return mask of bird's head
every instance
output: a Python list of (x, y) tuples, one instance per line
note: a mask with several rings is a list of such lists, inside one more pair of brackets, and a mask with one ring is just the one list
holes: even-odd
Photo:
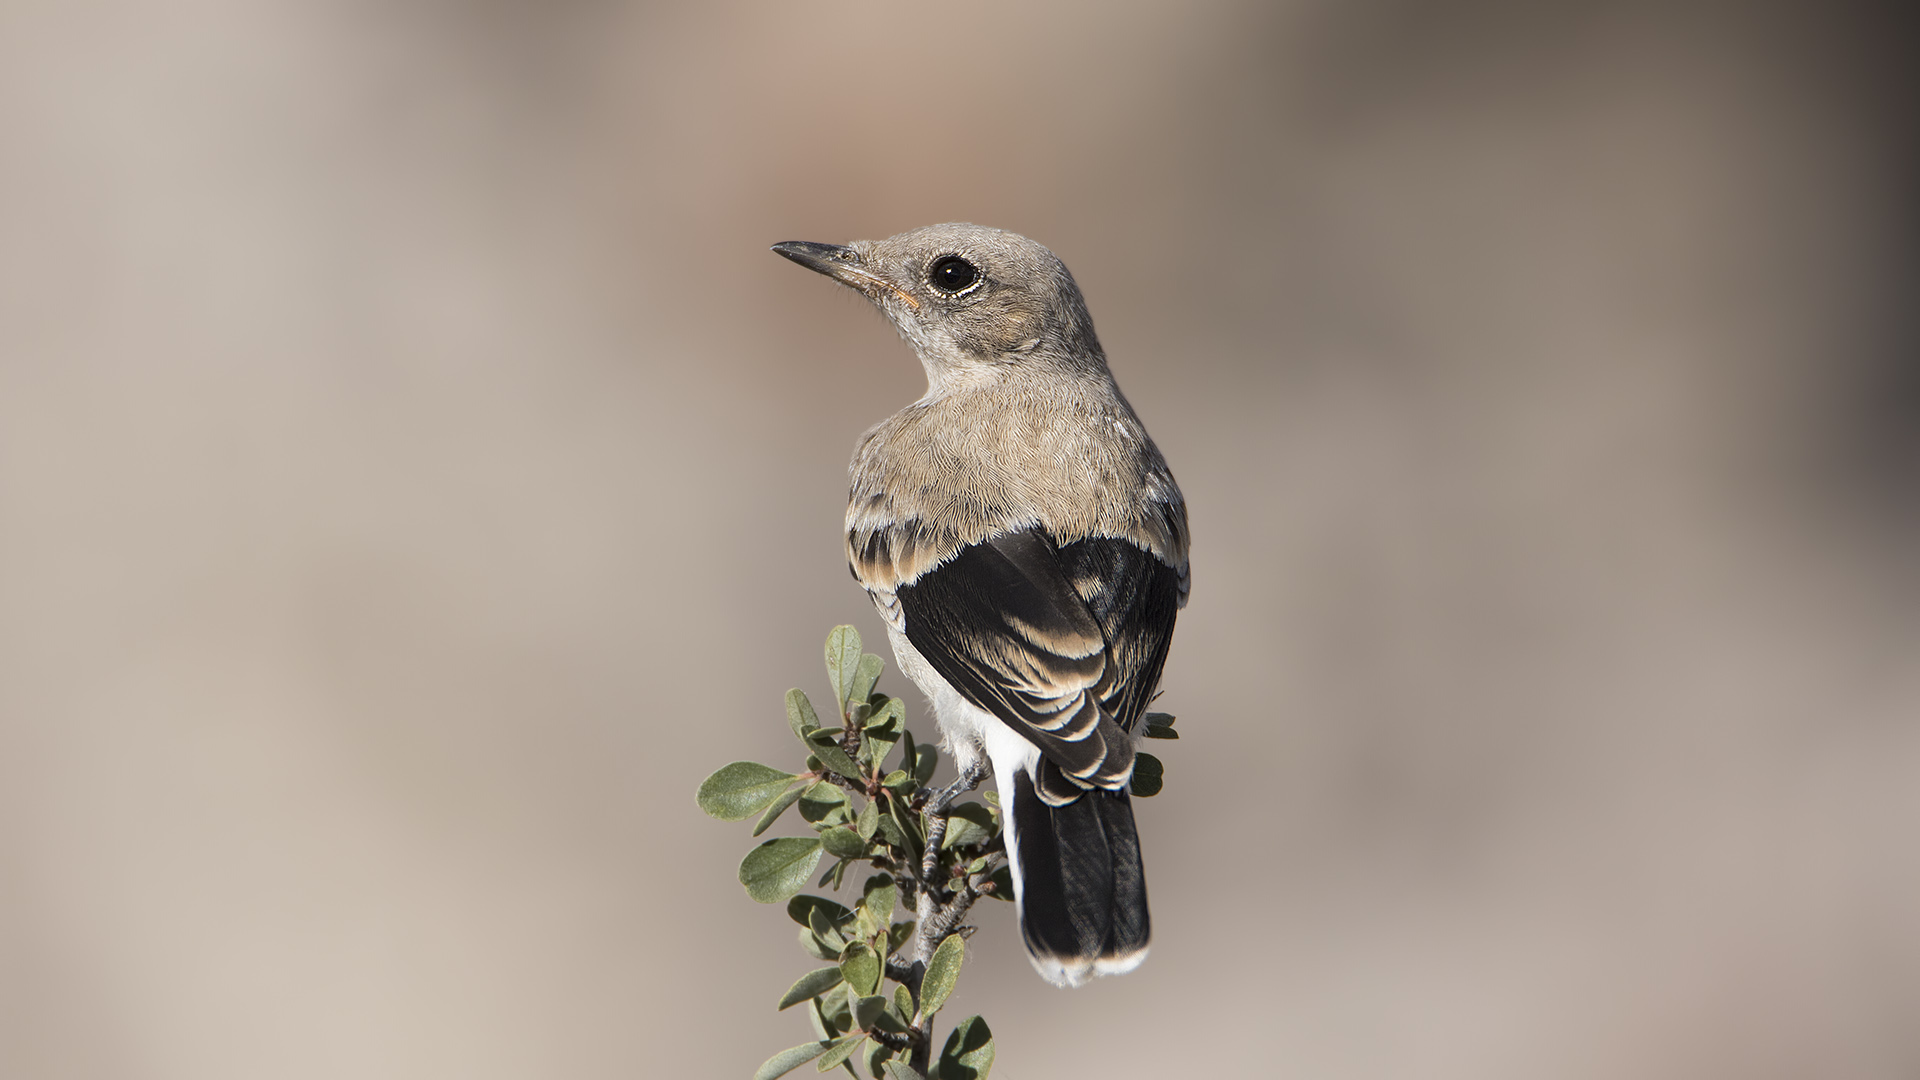
[(862, 292), (877, 305), (916, 350), (935, 388), (980, 380), (997, 381), (1011, 371), (1042, 366), (1104, 372), (1104, 360), (1080, 291), (1062, 261), (1045, 247), (1018, 234), (969, 224), (942, 224), (914, 230), (883, 240), (838, 245), (793, 241), (773, 245), (773, 251)]

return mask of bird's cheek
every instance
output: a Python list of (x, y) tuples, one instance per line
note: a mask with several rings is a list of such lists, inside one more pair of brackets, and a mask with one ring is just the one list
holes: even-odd
[(1018, 351), (1022, 344), (1041, 336), (1041, 320), (1035, 312), (1016, 308), (1005, 312), (992, 321), (993, 345), (996, 352)]

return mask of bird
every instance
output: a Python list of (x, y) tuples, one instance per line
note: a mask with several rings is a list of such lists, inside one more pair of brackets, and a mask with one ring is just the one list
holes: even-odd
[(1135, 969), (1147, 956), (1151, 936), (1145, 877), (1129, 787), (1147, 703), (1156, 695), (1177, 618), (1190, 593), (1186, 502), (1167, 463), (1110, 373), (1083, 296), (1060, 257), (1024, 235), (954, 222), (844, 245), (788, 240), (772, 251), (863, 293), (916, 352), (927, 378), (926, 394), (860, 435), (850, 466), (845, 539), (849, 567), (883, 619), (898, 666), (925, 694), (962, 779), (950, 791), (978, 786), (990, 765), (998, 792), (1022, 939), (1041, 977), (1062, 988)]

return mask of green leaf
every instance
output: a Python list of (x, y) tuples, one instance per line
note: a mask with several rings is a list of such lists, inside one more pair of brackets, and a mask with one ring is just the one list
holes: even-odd
[(973, 802), (965, 802), (950, 807), (946, 836), (943, 841), (943, 847), (949, 849), (965, 845), (975, 845), (988, 843), (997, 831), (991, 812), (985, 805)]
[(870, 1036), (862, 1045), (859, 1053), (869, 1075), (880, 1080), (885, 1080), (885, 1075), (882, 1064), (892, 1056), (893, 1051)]
[(928, 962), (922, 981), (920, 1004), (921, 1017), (934, 1015), (944, 1006), (956, 983), (964, 958), (964, 943), (959, 934), (951, 934), (941, 941)]
[(902, 922), (894, 923), (888, 930), (888, 951), (890, 955), (897, 951), (911, 939), (917, 926), (917, 920), (907, 920)]
[(839, 729), (821, 729), (808, 735), (806, 742), (815, 756), (819, 758), (826, 768), (849, 778), (862, 777), (865, 771), (841, 748), (838, 742)]
[(821, 909), (815, 908), (809, 914), (809, 929), (812, 934), (826, 949), (831, 950), (833, 959), (838, 960), (848, 946), (849, 938), (843, 933), (838, 925), (830, 923)]
[(809, 700), (802, 690), (795, 688), (787, 692), (785, 700), (788, 720), (794, 734), (804, 742), (808, 732), (822, 727), (815, 711)]
[(902, 759), (900, 767), (911, 775), (917, 775), (917, 745), (911, 733), (903, 727), (902, 732), (902, 739), (904, 745)]
[(798, 934), (799, 946), (806, 952), (817, 959), (837, 963), (842, 948), (835, 948), (823, 940), (809, 927), (801, 927)]
[(1164, 724), (1155, 724), (1151, 722), (1153, 716), (1163, 716), (1167, 714), (1149, 714), (1148, 721), (1142, 733), (1145, 738), (1176, 740), (1181, 738), (1171, 724), (1172, 717), (1167, 717), (1168, 722)]
[(711, 816), (726, 821), (738, 821), (759, 813), (778, 798), (787, 786), (800, 777), (761, 764), (741, 761), (728, 764), (708, 777), (700, 786), (697, 796), (699, 807)]
[(820, 1041), (830, 1041), (838, 1036), (839, 1030), (829, 1025), (820, 998), (808, 1002), (807, 1013), (811, 1025), (814, 1029)]
[(896, 1060), (891, 1060), (885, 1063), (888, 1080), (929, 1080), (909, 1065)]
[[(910, 847), (908, 839), (898, 824), (895, 816), (890, 812), (879, 817), (877, 834), (888, 844), (896, 848), (904, 849)], [(918, 850), (911, 853), (914, 857), (918, 858)]]
[(868, 1000), (879, 1002), (881, 1006), (878, 1012), (873, 1015), (866, 1030), (876, 1030), (898, 1034), (904, 1034), (908, 1029), (908, 1024), (895, 1016), (892, 1000), (884, 996), (879, 996)]
[(994, 1060), (994, 1049), (992, 1035), (985, 1021), (976, 1015), (961, 1021), (952, 1031), (941, 1054), (937, 1070), (940, 1080), (987, 1080)]
[(854, 830), (843, 826), (833, 826), (820, 834), (820, 840), (827, 851), (838, 858), (851, 859), (861, 858), (867, 853), (868, 845)]
[(919, 747), (913, 772), (918, 785), (924, 787), (929, 785), (939, 763), (939, 753), (931, 744), (925, 744)]
[(832, 1044), (825, 1042), (813, 1042), (794, 1047), (776, 1054), (761, 1065), (754, 1075), (754, 1080), (774, 1080), (827, 1051)]
[(1153, 755), (1136, 751), (1130, 792), (1137, 797), (1150, 797), (1156, 795), (1162, 790), (1164, 771), (1161, 761)]
[(873, 688), (884, 668), (884, 661), (880, 656), (873, 654), (863, 654), (858, 660), (846, 699), (852, 702), (867, 702), (873, 692)]
[(806, 789), (800, 799), (799, 811), (803, 819), (811, 823), (820, 823), (836, 808), (850, 805), (850, 800), (846, 791), (830, 781), (820, 780)]
[(835, 966), (815, 970), (804, 975), (791, 986), (778, 1004), (778, 1010), (783, 1011), (792, 1006), (812, 999), (841, 982), (843, 975), (840, 968)]
[(878, 987), (882, 970), (880, 959), (871, 948), (862, 943), (857, 943), (849, 947), (840, 965), (840, 971), (852, 991), (864, 997), (873, 995)]
[(804, 785), (796, 785), (776, 798), (763, 814), (751, 834), (756, 837), (764, 833), (783, 812), (803, 795), (808, 788)]
[(863, 807), (857, 818), (856, 832), (864, 840), (870, 841), (873, 837), (879, 823), (879, 809), (877, 800), (869, 799)]
[(860, 662), (862, 644), (858, 630), (849, 624), (834, 627), (828, 636), (825, 654), (830, 683), (834, 687), (840, 712), (844, 715)]
[(876, 694), (871, 701), (872, 710), (867, 727), (883, 729), (891, 733), (885, 737), (891, 742), (897, 742), (904, 734), (905, 703), (899, 698)]
[(802, 926), (811, 926), (812, 911), (819, 910), (829, 926), (836, 927), (848, 921), (852, 914), (850, 909), (830, 899), (809, 894), (796, 895), (786, 904), (789, 917)]
[(905, 845), (917, 852), (923, 849), (925, 845), (924, 835), (920, 830), (918, 815), (907, 808), (903, 800), (896, 798), (888, 798), (889, 815), (900, 829)]
[(876, 700), (882, 703), (868, 718), (863, 729), (863, 734), (867, 741), (872, 764), (877, 767), (891, 752), (894, 745), (898, 743), (904, 732), (904, 704), (895, 698), (886, 698), (876, 695)]
[(826, 1022), (836, 1035), (847, 1032), (852, 1026), (850, 1006), (850, 988), (843, 982), (820, 996), (818, 1001)]
[(878, 933), (884, 922), (876, 921), (863, 903), (856, 908), (854, 921), (851, 928), (851, 937), (863, 941), (871, 941)]
[(915, 1013), (915, 1007), (912, 992), (906, 984), (897, 984), (893, 996), (893, 1010), (900, 1017), (911, 1023)]
[(869, 877), (864, 884), (861, 904), (873, 917), (877, 927), (884, 927), (889, 925), (893, 911), (898, 901), (898, 890), (893, 878), (883, 873)]
[(817, 838), (786, 837), (767, 841), (751, 850), (741, 862), (738, 877), (750, 897), (760, 903), (773, 903), (787, 900), (803, 888), (821, 857), (821, 844)]
[(850, 1056), (864, 1038), (863, 1033), (855, 1032), (842, 1037), (834, 1042), (824, 1055), (816, 1066), (817, 1071), (824, 1073), (839, 1065)]
[(1148, 712), (1142, 717), (1142, 721), (1148, 729), (1159, 728), (1172, 729), (1177, 721), (1177, 717), (1171, 714), (1156, 712)]
[(862, 997), (853, 1003), (852, 1014), (854, 1025), (863, 1030), (872, 1030), (878, 1022), (878, 1017), (885, 1015), (888, 998), (876, 994)]

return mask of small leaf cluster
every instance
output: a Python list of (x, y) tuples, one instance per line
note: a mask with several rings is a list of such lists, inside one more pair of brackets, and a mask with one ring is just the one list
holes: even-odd
[[(789, 772), (753, 762), (733, 762), (708, 777), (697, 792), (700, 808), (721, 821), (756, 819), (753, 836), (762, 835), (792, 807), (812, 835), (771, 838), (749, 851), (739, 866), (739, 881), (755, 902), (785, 903), (803, 951), (828, 964), (799, 977), (778, 1001), (781, 1010), (804, 1004), (816, 1039), (772, 1056), (754, 1076), (770, 1080), (812, 1060), (820, 1073), (838, 1067), (884, 1080), (985, 1080), (993, 1063), (993, 1038), (984, 1020), (972, 1016), (955, 1026), (936, 1062), (932, 1055), (932, 1022), (951, 994), (964, 957), (967, 928), (956, 925), (974, 899), (984, 896), (1012, 899), (997, 805), (971, 802), (940, 806), (930, 787), (939, 754), (907, 731), (903, 701), (876, 691), (882, 658), (861, 651), (861, 638), (852, 626), (840, 626), (828, 635), (825, 660), (839, 723), (824, 725), (807, 695), (796, 688), (785, 695), (788, 725), (806, 753), (802, 772)], [(857, 866), (870, 870), (852, 904), (802, 892), (809, 882), (837, 892)]]

